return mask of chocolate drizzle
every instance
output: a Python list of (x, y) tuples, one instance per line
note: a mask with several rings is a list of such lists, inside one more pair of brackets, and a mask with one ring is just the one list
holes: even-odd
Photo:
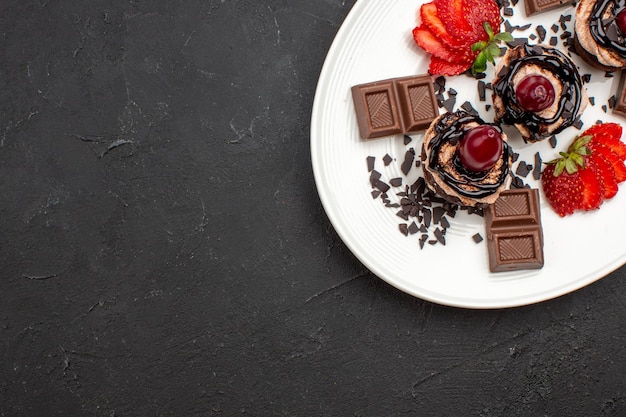
[(606, 48), (614, 51), (622, 57), (626, 59), (626, 41), (625, 34), (622, 34), (617, 25), (615, 18), (618, 13), (626, 7), (626, 0), (602, 0), (596, 2), (592, 10), (589, 22), (590, 33), (596, 42)]
[[(457, 152), (459, 143), (467, 129), (466, 125), (471, 123), (486, 124), (482, 119), (475, 115), (470, 114), (462, 110), (456, 112), (443, 115), (434, 127), (434, 135), (428, 144), (429, 169), (438, 173), (446, 184), (460, 195), (470, 198), (477, 199), (483, 198), (495, 193), (504, 182), (509, 173), (512, 151), (507, 143), (503, 141), (503, 150), (500, 162), (490, 169), (482, 172), (475, 172), (467, 170), (462, 164)], [(455, 153), (451, 160), (452, 164), (443, 164), (440, 160), (440, 153), (444, 144), (448, 144), (455, 147)], [(497, 180), (488, 181), (489, 176), (493, 177), (493, 171), (497, 172)], [(502, 135), (500, 127), (496, 125), (493, 125)]]
[[(532, 45), (525, 44), (517, 47), (523, 49), (523, 55), (511, 61), (508, 67), (504, 67), (498, 75), (498, 79), (493, 85), (494, 92), (501, 98), (506, 111), (502, 117), (503, 122), (510, 125), (518, 123), (524, 124), (531, 134), (530, 141), (535, 141), (560, 132), (573, 124), (581, 107), (583, 97), (582, 90), (582, 81), (574, 64), (561, 52), (552, 48), (546, 48), (539, 45)], [(525, 111), (517, 102), (513, 80), (518, 71), (527, 65), (536, 65), (543, 71), (547, 71), (553, 74), (562, 83), (562, 91), (558, 101), (558, 109), (553, 117), (548, 118), (539, 115), (539, 113)], [(546, 131), (548, 126), (558, 123), (562, 119), (560, 126), (551, 132)]]

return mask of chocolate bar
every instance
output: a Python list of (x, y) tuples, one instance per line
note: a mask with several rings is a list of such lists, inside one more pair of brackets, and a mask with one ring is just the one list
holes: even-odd
[(543, 236), (539, 204), (539, 194), (537, 189), (522, 188), (503, 191), (495, 202), (485, 208), (486, 235), (490, 272), (498, 272), (542, 268), (544, 264), (543, 251)]
[(548, 11), (567, 5), (573, 5), (575, 2), (575, 0), (524, 0), (525, 10), (528, 17), (536, 14)]
[(389, 79), (353, 86), (351, 90), (361, 137), (368, 139), (399, 134), (405, 134), (425, 130), (439, 114), (438, 107), (431, 76), (426, 74), (415, 76)]
[(617, 91), (615, 97), (616, 97), (615, 104), (612, 110), (614, 114), (615, 113), (621, 116), (626, 117), (626, 71), (622, 71), (621, 77)]

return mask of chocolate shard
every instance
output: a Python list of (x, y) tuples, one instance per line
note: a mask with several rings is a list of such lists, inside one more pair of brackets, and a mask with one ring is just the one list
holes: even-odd
[(403, 128), (397, 103), (396, 93), (393, 82), (388, 80), (359, 85), (352, 87), (352, 95), (360, 134), (362, 138), (369, 139), (387, 136), (402, 133)]
[(438, 105), (431, 76), (425, 73), (424, 75), (387, 79), (353, 86), (351, 90), (360, 134), (362, 138), (370, 139), (399, 134), (406, 134), (425, 130), (439, 114)]
[(502, 192), (494, 204), (485, 207), (486, 238), (489, 260), (490, 272), (498, 272), (542, 268), (544, 264), (543, 249), (543, 234), (541, 222), (538, 190), (534, 188), (522, 188)]
[(614, 96), (616, 97), (614, 105), (612, 109), (612, 112), (623, 117), (626, 117), (626, 71), (622, 71), (620, 80), (616, 95)]
[(438, 104), (436, 100), (431, 75), (419, 75), (412, 77), (400, 78), (395, 80), (395, 84), (397, 89), (397, 95), (400, 105), (403, 123), (403, 128), (405, 133), (421, 131), (429, 127), (432, 121), (439, 115)]

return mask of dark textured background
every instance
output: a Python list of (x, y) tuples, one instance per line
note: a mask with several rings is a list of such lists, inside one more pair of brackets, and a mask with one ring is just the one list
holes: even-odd
[[(316, 82), (329, 45), (354, 1), (324, 0), (89, 0), (3, 0), (0, 4), (0, 176), (0, 416), (626, 416), (626, 267), (581, 291), (537, 305), (501, 311), (474, 311), (437, 306), (404, 294), (372, 275), (353, 257), (335, 233), (318, 200), (310, 163), (309, 123)], [(572, 262), (584, 262), (584, 256), (572, 253)]]

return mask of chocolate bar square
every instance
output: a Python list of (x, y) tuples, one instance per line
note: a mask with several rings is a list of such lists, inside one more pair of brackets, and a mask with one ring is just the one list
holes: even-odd
[(536, 269), (542, 268), (544, 264), (543, 255), (543, 242), (541, 230), (537, 228), (532, 228), (528, 230), (494, 230), (488, 238), (490, 272), (501, 272), (517, 270)]
[(431, 77), (427, 75), (411, 77), (396, 80), (396, 85), (400, 107), (402, 111), (403, 123), (405, 133), (414, 132), (424, 130), (429, 127), (431, 123), (439, 114), (438, 106)]
[(352, 87), (352, 94), (360, 133), (363, 138), (369, 139), (398, 134), (403, 132), (402, 122), (398, 107), (395, 87), (392, 80), (385, 80), (372, 83), (359, 85)]
[(439, 114), (439, 110), (431, 76), (427, 74), (414, 76), (389, 79), (353, 86), (351, 90), (361, 138), (369, 139), (398, 134), (405, 134), (425, 130)]
[(488, 254), (489, 258), (490, 272), (496, 272), (542, 268), (544, 264), (543, 251), (543, 236), (540, 213), (539, 194), (537, 189), (522, 188), (503, 191), (495, 202), (484, 209), (485, 216)]
[(569, 5), (573, 5), (575, 2), (575, 0), (524, 0), (526, 15), (529, 17), (536, 14), (548, 11), (553, 10), (562, 6)]

